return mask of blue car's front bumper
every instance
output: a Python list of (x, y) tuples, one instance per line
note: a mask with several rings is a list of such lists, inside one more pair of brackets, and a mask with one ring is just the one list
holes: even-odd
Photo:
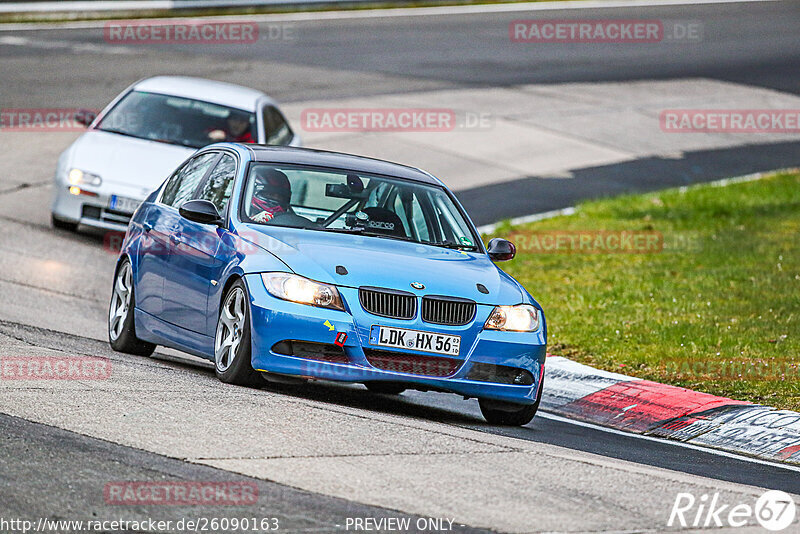
[[(360, 308), (357, 289), (339, 288), (349, 312), (318, 308), (276, 299), (267, 292), (260, 275), (245, 276), (250, 295), (252, 331), (252, 365), (256, 370), (336, 381), (355, 382), (386, 381), (401, 382), (412, 388), (449, 391), (466, 396), (525, 404), (536, 402), (545, 362), (545, 340), (541, 329), (532, 333), (505, 332), (486, 330), (482, 327), (492, 307), (479, 305), (476, 317), (472, 324), (460, 328), (424, 323), (420, 321), (395, 320), (368, 314)], [(379, 325), (457, 335), (462, 336), (462, 350), (457, 362), (458, 369), (448, 376), (428, 376), (378, 368), (370, 364), (364, 349), (384, 351), (388, 349), (369, 345), (370, 326)], [(340, 333), (348, 334), (343, 349), (344, 361), (326, 361), (283, 354), (273, 351), (276, 344), (287, 340), (332, 346)], [(491, 373), (470, 374), (476, 364), (491, 364), (480, 369), (500, 366), (504, 369), (524, 370), (530, 373), (533, 382), (527, 386), (493, 381)], [(398, 353), (426, 358), (436, 355), (415, 351)]]

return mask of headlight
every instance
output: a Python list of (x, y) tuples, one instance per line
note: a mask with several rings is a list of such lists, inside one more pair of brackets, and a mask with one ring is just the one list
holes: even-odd
[(496, 306), (485, 323), (485, 329), (510, 331), (529, 332), (533, 332), (539, 328), (539, 311), (535, 307), (525, 304), (513, 306)]
[(79, 185), (88, 185), (99, 186), (102, 184), (102, 180), (100, 176), (86, 172), (76, 168), (69, 171), (67, 178), (69, 184), (74, 186)]
[(272, 272), (274, 273), (262, 273), (262, 278), (266, 288), (271, 295), (281, 299), (308, 305), (332, 309), (345, 310), (338, 291), (335, 286), (319, 283), (294, 274)]

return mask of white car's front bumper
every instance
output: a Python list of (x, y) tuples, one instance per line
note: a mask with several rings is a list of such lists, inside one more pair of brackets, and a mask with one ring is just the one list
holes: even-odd
[(62, 184), (57, 184), (52, 207), (52, 212), (55, 217), (63, 221), (76, 223), (90, 227), (114, 231), (125, 231), (133, 213), (109, 209), (112, 193), (96, 192), (96, 196), (81, 194), (76, 195), (71, 193), (68, 187)]

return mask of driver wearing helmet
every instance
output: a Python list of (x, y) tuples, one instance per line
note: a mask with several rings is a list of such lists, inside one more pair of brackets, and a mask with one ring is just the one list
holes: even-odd
[(251, 219), (256, 222), (265, 223), (271, 220), (280, 213), (293, 213), (290, 205), (291, 195), (291, 187), (288, 177), (282, 172), (276, 169), (267, 167), (256, 167), (254, 174), (255, 183), (250, 207)]
[(231, 110), (226, 120), (226, 126), (223, 128), (217, 128), (208, 132), (209, 139), (213, 142), (221, 142), (223, 141), (245, 143), (256, 143), (251, 131), (250, 114), (242, 111)]

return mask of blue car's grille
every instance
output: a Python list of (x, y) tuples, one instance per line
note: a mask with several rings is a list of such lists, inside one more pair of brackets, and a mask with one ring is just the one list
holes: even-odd
[(426, 322), (436, 324), (455, 326), (464, 325), (469, 323), (473, 320), (476, 313), (476, 303), (470, 300), (451, 297), (427, 296), (422, 298), (422, 319)]
[(414, 318), (416, 314), (417, 299), (414, 294), (401, 291), (377, 288), (363, 287), (359, 289), (359, 299), (364, 310), (375, 315), (397, 319), (409, 320)]
[(369, 363), (376, 368), (392, 372), (410, 374), (422, 376), (448, 377), (454, 374), (462, 366), (463, 361), (451, 358), (439, 357), (371, 349), (364, 349), (364, 353)]

